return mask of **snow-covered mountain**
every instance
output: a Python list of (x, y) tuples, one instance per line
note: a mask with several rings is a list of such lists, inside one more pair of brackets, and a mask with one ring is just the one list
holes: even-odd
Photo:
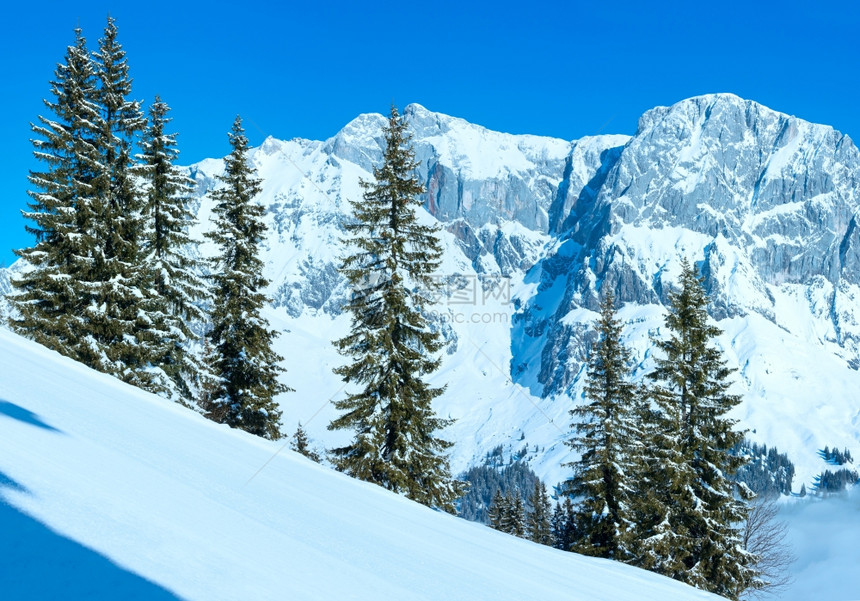
[[(645, 113), (634, 136), (597, 136), (574, 141), (498, 133), (412, 104), (405, 111), (426, 189), (424, 219), (441, 222), (446, 253), (442, 273), (451, 283), (448, 298), (440, 300), (436, 315), (451, 344), (437, 382), (449, 384), (436, 409), (459, 420), (446, 435), (455, 442), (453, 466), (462, 470), (499, 444), (518, 450), (524, 447), (537, 472), (553, 481), (563, 478), (570, 407), (580, 398), (583, 363), (591, 340), (598, 290), (609, 285), (623, 303), (628, 341), (637, 354), (639, 377), (650, 368), (651, 337), (660, 334), (664, 301), (682, 255), (699, 263), (712, 297), (711, 313), (725, 333), (719, 341), (737, 372), (737, 390), (746, 400), (736, 411), (752, 438), (787, 451), (798, 467), (797, 489), (826, 467), (816, 453), (826, 445), (852, 448), (860, 441), (860, 406), (855, 400), (860, 384), (860, 251), (857, 186), (860, 155), (851, 140), (830, 127), (812, 124), (727, 93), (693, 98)], [(250, 157), (264, 181), (263, 195), (270, 232), (265, 253), (273, 303), (270, 318), (285, 331), (278, 343), (289, 371), (285, 379), (297, 391), (282, 398), (287, 430), (301, 420), (320, 445), (331, 446), (344, 434), (325, 430), (334, 413), (327, 401), (344, 393), (330, 369), (341, 361), (327, 342), (345, 331), (347, 320), (339, 312), (348, 292), (337, 270), (349, 202), (361, 199), (360, 178), (370, 179), (373, 166), (381, 162), (382, 115), (361, 115), (327, 142), (267, 139)], [(209, 159), (190, 168), (199, 185), (201, 230), (208, 227), (211, 204), (207, 196), (223, 163)]]
[(270, 442), (205, 420), (190, 410), (93, 371), (8, 332), (0, 331), (0, 559), (0, 598), (11, 601), (147, 599), (163, 601), (260, 600), (377, 599), (440, 600), (554, 599), (623, 601), (671, 599), (681, 601), (719, 599), (673, 580), (625, 565), (551, 549), (429, 509), (377, 487), (348, 478)]
[[(497, 132), (411, 104), (405, 111), (426, 189), (423, 219), (442, 223), (445, 258), (440, 274), (449, 284), (449, 296), (440, 300), (434, 315), (450, 344), (436, 383), (449, 385), (435, 409), (458, 420), (445, 435), (454, 442), (452, 467), (463, 470), (498, 445), (525, 451), (535, 470), (552, 483), (566, 477), (568, 410), (580, 399), (584, 359), (591, 343), (598, 289), (608, 285), (625, 305), (621, 313), (640, 377), (650, 369), (651, 337), (661, 334), (663, 304), (682, 255), (699, 263), (712, 297), (711, 313), (725, 333), (719, 340), (730, 362), (737, 367), (737, 390), (746, 400), (735, 412), (753, 439), (785, 450), (798, 467), (795, 489), (827, 467), (816, 452), (825, 446), (856, 448), (860, 437), (860, 372), (860, 243), (857, 225), (860, 154), (851, 140), (828, 126), (812, 124), (726, 93), (693, 98), (645, 113), (634, 136), (596, 136), (574, 141)], [(288, 370), (284, 381), (297, 390), (280, 398), (287, 432), (301, 421), (320, 446), (334, 446), (348, 434), (325, 429), (334, 414), (329, 401), (345, 393), (331, 368), (342, 363), (329, 341), (345, 333), (349, 320), (339, 312), (348, 292), (337, 270), (350, 201), (361, 201), (360, 178), (368, 179), (382, 155), (382, 115), (361, 115), (327, 141), (267, 139), (250, 157), (264, 181), (260, 201), (267, 207), (266, 276), (272, 280), (269, 318), (283, 333), (277, 343)], [(210, 226), (212, 204), (208, 195), (223, 167), (222, 160), (208, 159), (189, 168), (198, 185), (199, 235)], [(203, 244), (204, 256), (215, 249)]]

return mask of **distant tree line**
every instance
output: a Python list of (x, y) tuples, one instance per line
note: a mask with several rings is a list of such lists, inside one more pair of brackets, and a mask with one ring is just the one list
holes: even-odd
[(780, 452), (774, 447), (770, 447), (745, 440), (732, 449), (732, 453), (747, 458), (747, 463), (739, 467), (737, 471), (732, 477), (735, 482), (743, 483), (748, 487), (758, 496), (766, 497), (780, 495), (790, 495), (792, 491), (792, 483), (795, 472), (795, 467), (786, 454)]
[(821, 495), (841, 492), (858, 484), (860, 480), (860, 474), (855, 470), (844, 468), (835, 471), (827, 470), (816, 476), (814, 484), (816, 493)]
[[(466, 519), (487, 524), (491, 524), (490, 513), (493, 499), (497, 494), (502, 498), (515, 496), (525, 503), (523, 509), (529, 512), (532, 508), (527, 497), (540, 480), (525, 462), (516, 461), (499, 469), (491, 465), (474, 466), (459, 477), (469, 485), (468, 492), (458, 500), (458, 515)], [(501, 455), (501, 447), (498, 447), (499, 454), (488, 454), (487, 461), (495, 462)]]
[(819, 452), (821, 456), (825, 461), (837, 465), (844, 465), (847, 463), (853, 463), (853, 458), (849, 450), (845, 448), (841, 451), (835, 447), (831, 450), (828, 445), (825, 448)]

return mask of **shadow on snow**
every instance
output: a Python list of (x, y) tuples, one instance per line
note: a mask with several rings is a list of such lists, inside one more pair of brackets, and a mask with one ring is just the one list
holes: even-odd
[[(101, 554), (57, 533), (28, 515), (6, 503), (4, 496), (10, 491), (29, 495), (27, 488), (0, 471), (0, 589), (3, 600), (46, 601), (60, 599), (85, 599), (89, 601), (104, 601), (120, 599), (127, 601), (182, 601), (179, 597), (162, 587), (117, 565)], [(9, 403), (4, 403), (0, 412), (6, 413)], [(25, 422), (30, 413), (25, 411)]]
[(20, 406), (5, 400), (0, 399), (0, 415), (46, 430), (56, 432), (61, 431), (46, 423), (36, 414)]

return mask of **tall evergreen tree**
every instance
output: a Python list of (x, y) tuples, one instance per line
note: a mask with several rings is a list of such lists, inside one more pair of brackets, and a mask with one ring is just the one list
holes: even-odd
[(695, 503), (692, 485), (695, 475), (683, 454), (679, 441), (680, 437), (674, 417), (665, 415), (653, 401), (652, 389), (643, 386), (642, 395), (645, 400), (637, 409), (642, 436), (646, 446), (642, 459), (643, 471), (637, 482), (634, 509), (635, 523), (636, 552), (632, 564), (679, 580), (686, 581), (694, 541), (687, 525), (675, 516), (674, 509), (679, 506), (688, 507)]
[(462, 485), (451, 477), (446, 450), (452, 445), (435, 434), (452, 422), (435, 416), (431, 403), (444, 389), (430, 387), (423, 378), (437, 369), (441, 360), (435, 356), (442, 346), (439, 332), (430, 328), (422, 311), (429, 304), (428, 295), (437, 286), (431, 275), (440, 263), (441, 251), (436, 228), (420, 224), (416, 213), (423, 188), (413, 170), (417, 167), (404, 121), (393, 106), (385, 131), (385, 146), (382, 165), (374, 170), (375, 182), (363, 182), (364, 202), (353, 202), (354, 221), (346, 225), (353, 253), (344, 259), (342, 270), (354, 291), (345, 308), (353, 315), (350, 333), (334, 343), (339, 352), (353, 361), (335, 370), (349, 384), (360, 384), (361, 389), (334, 404), (342, 413), (328, 428), (354, 430), (355, 438), (349, 445), (331, 451), (337, 468), (355, 477), (375, 483), (424, 504), (454, 512), (454, 500), (461, 495)]
[(57, 119), (41, 119), (34, 131), (41, 139), (36, 142), (36, 156), (47, 163), (47, 171), (31, 173), (33, 205), (27, 215), (36, 225), (27, 229), (36, 235), (36, 246), (19, 254), (35, 268), (18, 281), (19, 293), (13, 300), (22, 316), (11, 324), (19, 331), (94, 368), (156, 392), (166, 390), (166, 378), (153, 366), (147, 342), (153, 338), (160, 322), (139, 259), (140, 194), (135, 185), (131, 151), (143, 122), (138, 103), (127, 99), (132, 89), (125, 54), (118, 42), (116, 25), (110, 17), (97, 52), (90, 57), (80, 30), (76, 30), (76, 45), (69, 48), (66, 64), (58, 67), (52, 89), (57, 101), (45, 103)]
[(142, 245), (143, 264), (147, 266), (152, 281), (150, 287), (154, 294), (154, 303), (163, 322), (161, 329), (166, 333), (161, 339), (152, 341), (154, 355), (157, 363), (171, 379), (182, 397), (190, 400), (198, 386), (198, 375), (203, 367), (189, 347), (196, 340), (189, 324), (205, 320), (199, 303), (207, 296), (207, 285), (198, 274), (202, 272), (202, 263), (195, 258), (198, 242), (190, 237), (188, 229), (197, 222), (190, 208), (194, 182), (173, 165), (177, 157), (176, 134), (168, 133), (165, 128), (170, 122), (168, 105), (157, 96), (150, 109), (148, 124), (141, 143), (140, 172), (145, 183), (144, 229), (145, 233)]
[(636, 388), (631, 382), (631, 354), (621, 341), (622, 327), (615, 314), (613, 294), (608, 292), (601, 303), (600, 316), (596, 325), (598, 336), (589, 360), (585, 390), (586, 403), (571, 410), (576, 434), (568, 443), (573, 449), (581, 452), (580, 460), (567, 465), (574, 467), (574, 478), (569, 481), (569, 492), (576, 505), (578, 535), (572, 549), (580, 553), (624, 561), (633, 557), (633, 485), (640, 470), (640, 455), (641, 433), (636, 423)]
[(675, 535), (673, 556), (685, 569), (672, 568), (667, 575), (729, 598), (738, 598), (742, 592), (756, 585), (755, 558), (743, 549), (740, 525), (746, 520), (748, 508), (729, 479), (746, 460), (743, 456), (731, 454), (731, 450), (743, 440), (743, 433), (733, 430), (736, 422), (725, 415), (742, 399), (728, 393), (730, 370), (712, 340), (722, 332), (709, 323), (706, 308), (708, 303), (702, 280), (694, 266), (683, 259), (678, 290), (669, 294), (670, 305), (665, 322), (669, 337), (656, 343), (663, 356), (656, 358), (656, 368), (648, 377), (656, 383), (652, 393), (660, 411), (665, 437), (657, 442), (669, 461), (662, 467), (673, 476), (663, 489), (662, 519)]
[(518, 491), (508, 491), (503, 498), (501, 505), (499, 530), (506, 533), (519, 537), (524, 537), (526, 529), (525, 522), (525, 508), (522, 497)]
[(167, 389), (168, 381), (153, 367), (152, 342), (163, 336), (158, 310), (140, 254), (143, 197), (135, 181), (135, 166), (132, 159), (133, 149), (146, 122), (138, 101), (130, 99), (132, 83), (126, 54), (118, 40), (118, 32), (114, 19), (109, 17), (97, 51), (94, 56), (98, 82), (96, 101), (98, 109), (95, 146), (99, 156), (99, 164), (92, 182), (91, 203), (96, 216), (90, 230), (92, 268), (87, 283), (91, 296), (85, 311), (88, 324), (91, 356), (85, 361), (136, 385), (159, 392)]
[(512, 492), (512, 500), (510, 504), (510, 511), (508, 523), (509, 525), (509, 532), (515, 536), (522, 538), (525, 537), (526, 528), (525, 521), (525, 506), (521, 495), (517, 492)]
[(278, 363), (283, 359), (272, 350), (272, 341), (277, 334), (260, 314), (266, 298), (262, 291), (269, 283), (262, 275), (263, 264), (258, 255), (266, 228), (262, 220), (264, 208), (253, 200), (260, 192), (260, 181), (247, 161), (248, 142), (238, 116), (229, 135), (232, 151), (225, 161), (225, 174), (218, 178), (223, 185), (213, 192), (215, 220), (213, 230), (206, 234), (221, 250), (213, 263), (213, 295), (212, 328), (208, 334), (212, 349), (208, 359), (216, 381), (206, 408), (209, 418), (269, 439), (280, 439), (280, 411), (274, 399), (277, 394), (291, 390), (277, 380), (283, 370)]
[(81, 360), (80, 345), (86, 343), (86, 323), (82, 314), (88, 303), (88, 292), (84, 286), (92, 266), (89, 231), (95, 217), (91, 205), (91, 183), (100, 164), (96, 151), (94, 123), (98, 121), (95, 72), (81, 29), (75, 29), (75, 44), (67, 48), (65, 61), (57, 66), (51, 88), (53, 99), (43, 101), (51, 116), (40, 116), (37, 124), (31, 124), (35, 157), (45, 165), (44, 170), (31, 172), (28, 178), (32, 189), (27, 192), (32, 199), (23, 215), (33, 223), (25, 228), (35, 237), (35, 246), (15, 252), (32, 267), (11, 281), (17, 291), (9, 298), (19, 315), (10, 320), (15, 331), (77, 360)]

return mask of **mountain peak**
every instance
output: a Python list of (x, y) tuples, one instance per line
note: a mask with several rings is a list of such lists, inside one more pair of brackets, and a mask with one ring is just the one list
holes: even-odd
[(740, 126), (756, 130), (759, 124), (777, 123), (781, 127), (790, 122), (814, 128), (821, 136), (835, 131), (831, 126), (812, 123), (792, 115), (775, 110), (755, 101), (743, 98), (732, 93), (712, 93), (686, 98), (670, 106), (657, 106), (647, 111), (640, 117), (637, 130), (637, 135), (645, 133), (652, 128), (683, 128), (685, 123), (702, 127), (716, 123), (721, 125)]

